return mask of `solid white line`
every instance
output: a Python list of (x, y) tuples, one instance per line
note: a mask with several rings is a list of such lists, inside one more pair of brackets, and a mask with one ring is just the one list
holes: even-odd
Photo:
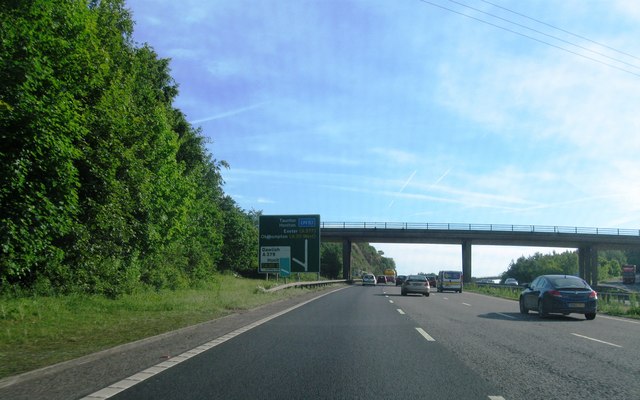
[(600, 314), (599, 313), (598, 318), (601, 318), (608, 319), (623, 322), (624, 322), (636, 324), (640, 324), (640, 321), (637, 321), (629, 319), (616, 318), (607, 316), (604, 316)]
[(472, 307), (471, 306), (471, 304), (465, 303), (463, 302), (462, 304), (466, 306)]
[(345, 288), (340, 288), (301, 303), (245, 326), (227, 334), (179, 355), (161, 363), (140, 372), (130, 377), (124, 379), (83, 398), (81, 400), (107, 399), (144, 380), (149, 378), (197, 355), (263, 324), (269, 321), (323, 297)]
[(616, 347), (621, 348), (623, 347), (619, 345), (618, 345), (608, 342), (592, 338), (578, 334), (574, 333), (571, 333), (572, 335), (590, 340), (601, 343)]
[(504, 314), (503, 313), (499, 313), (497, 312), (496, 314), (504, 317), (513, 319), (517, 319), (517, 318), (510, 315)]
[(419, 327), (414, 328), (428, 341), (434, 341), (436, 340), (432, 337), (425, 331), (421, 328)]
[(447, 297), (443, 297), (443, 300), (449, 300), (449, 298)]
[(398, 312), (402, 315), (406, 314), (405, 313), (402, 309), (397, 309)]
[(505, 400), (504, 397), (500, 396), (489, 396), (487, 397), (491, 400)]

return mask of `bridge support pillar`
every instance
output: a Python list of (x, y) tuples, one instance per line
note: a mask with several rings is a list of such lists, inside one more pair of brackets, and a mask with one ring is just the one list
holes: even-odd
[(472, 272), (472, 248), (470, 240), (465, 240), (462, 244), (462, 262), (463, 282), (467, 283), (471, 282)]
[(597, 247), (593, 246), (583, 246), (578, 249), (579, 265), (579, 276), (584, 279), (591, 285), (597, 285), (598, 281), (598, 251)]
[(351, 273), (351, 252), (352, 242), (348, 239), (343, 239), (343, 249), (342, 253), (343, 257), (343, 279), (348, 280), (352, 280)]

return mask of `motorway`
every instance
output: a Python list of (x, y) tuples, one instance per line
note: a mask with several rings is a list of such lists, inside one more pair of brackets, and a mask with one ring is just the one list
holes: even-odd
[[(640, 324), (636, 321), (599, 315), (594, 321), (586, 321), (582, 315), (556, 316), (542, 320), (534, 313), (521, 315), (516, 302), (469, 293), (432, 293), (430, 297), (400, 296), (399, 288), (392, 286), (361, 287), (353, 286), (332, 292), (249, 329), (239, 331), (219, 342), (210, 343), (207, 348), (170, 368), (159, 368), (142, 381), (116, 394), (113, 399), (371, 399), (407, 398), (460, 399), (584, 398), (635, 399), (640, 398)], [(120, 384), (126, 388), (131, 385), (131, 380)]]
[[(586, 321), (582, 315), (561, 316), (539, 319), (536, 313), (519, 314), (517, 302), (470, 293), (432, 293), (428, 298), (416, 295), (402, 296), (398, 287), (380, 285), (375, 287), (350, 286), (309, 295), (302, 301), (264, 307), (251, 322), (248, 313), (236, 321), (230, 317), (172, 337), (173, 344), (163, 343), (161, 348), (128, 348), (114, 353), (110, 361), (96, 357), (60, 372), (17, 384), (0, 391), (0, 398), (223, 399), (384, 399), (394, 398), (507, 400), (528, 398), (607, 399), (640, 399), (640, 321), (598, 315), (594, 321)], [(199, 332), (209, 336), (189, 347), (185, 344)], [(169, 345), (184, 349), (170, 352), (171, 356), (159, 359)], [(157, 361), (142, 367), (144, 357)]]

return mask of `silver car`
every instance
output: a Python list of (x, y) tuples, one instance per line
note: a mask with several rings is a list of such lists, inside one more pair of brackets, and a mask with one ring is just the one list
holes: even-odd
[(507, 278), (504, 283), (506, 285), (518, 286), (519, 284), (517, 280), (513, 278)]
[(363, 286), (367, 285), (371, 285), (375, 286), (377, 283), (377, 281), (374, 275), (372, 274), (366, 274), (362, 276), (362, 284)]
[(422, 275), (409, 275), (403, 283), (401, 287), (401, 295), (405, 296), (409, 293), (414, 293), (421, 294), (428, 297), (430, 294), (430, 285), (428, 280), (426, 276)]

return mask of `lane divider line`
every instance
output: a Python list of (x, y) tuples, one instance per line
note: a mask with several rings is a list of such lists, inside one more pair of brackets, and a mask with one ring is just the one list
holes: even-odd
[(471, 306), (471, 304), (465, 303), (463, 302), (462, 304), (466, 306), (472, 307)]
[(145, 380), (178, 364), (204, 352), (265, 323), (327, 295), (332, 294), (346, 288), (340, 288), (301, 303), (245, 326), (231, 332), (204, 344), (161, 363), (146, 369), (87, 396), (80, 400), (86, 400), (107, 399)]
[(500, 396), (488, 396), (489, 400), (505, 400), (504, 397)]
[(401, 309), (397, 309), (398, 313), (402, 315), (405, 315), (405, 312)]
[(598, 318), (603, 318), (611, 320), (636, 324), (640, 324), (640, 321), (637, 321), (629, 319), (617, 318), (606, 316), (604, 316), (600, 314), (598, 314)]
[(517, 319), (516, 317), (506, 314), (497, 312), (495, 314), (508, 318), (513, 319)]
[(571, 333), (572, 335), (586, 339), (600, 343), (608, 345), (615, 347), (622, 348), (622, 346), (608, 342), (582, 335), (574, 333)]
[(421, 328), (419, 327), (414, 328), (428, 341), (434, 341), (436, 340), (432, 337), (425, 331)]

